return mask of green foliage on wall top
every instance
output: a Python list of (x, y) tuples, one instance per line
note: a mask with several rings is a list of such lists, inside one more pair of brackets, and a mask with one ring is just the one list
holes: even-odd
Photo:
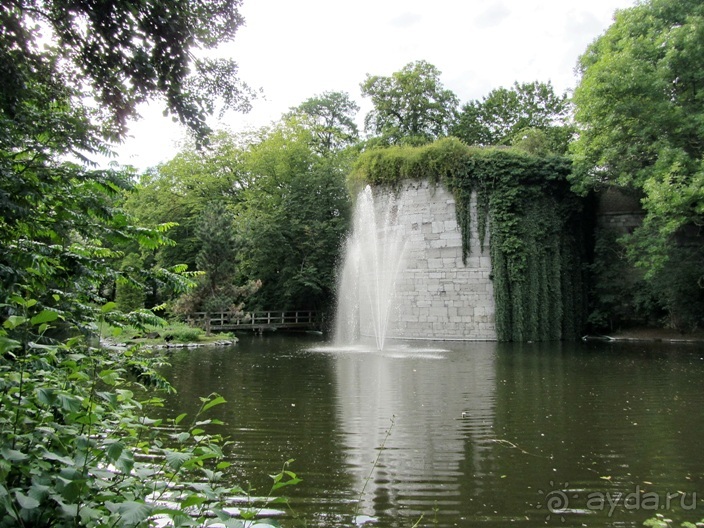
[(404, 180), (427, 180), (436, 185), (444, 185), (455, 196), (457, 220), (462, 232), (464, 261), (469, 253), (471, 232), (470, 197), (476, 192), (478, 232), (483, 246), (485, 234), (489, 233), (494, 292), (496, 303), (496, 325), (498, 339), (510, 341), (533, 341), (577, 338), (584, 320), (583, 249), (583, 201), (571, 191), (567, 179), (571, 169), (571, 161), (562, 157), (535, 157), (511, 149), (469, 147), (454, 138), (447, 138), (419, 147), (398, 146), (367, 151), (360, 156), (348, 181), (353, 191), (367, 184), (390, 187), (397, 190)]

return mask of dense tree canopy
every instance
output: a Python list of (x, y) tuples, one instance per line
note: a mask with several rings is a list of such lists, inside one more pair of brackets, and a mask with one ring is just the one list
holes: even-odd
[(695, 0), (651, 0), (633, 8), (619, 11), (613, 24), (604, 35), (595, 41), (580, 58), (581, 81), (575, 92), (576, 118), (582, 129), (574, 150), (575, 161), (579, 164), (585, 184), (596, 185), (609, 182), (656, 191), (662, 184), (678, 186), (681, 192), (701, 178), (701, 164), (704, 151), (704, 131), (701, 124), (704, 113), (704, 74), (701, 67), (704, 62), (704, 4)]
[[(142, 227), (121, 207), (125, 194), (131, 191), (133, 173), (128, 170), (92, 170), (88, 160), (125, 136), (127, 123), (140, 102), (163, 95), (168, 110), (202, 137), (207, 130), (205, 119), (218, 96), (226, 106), (246, 103), (232, 62), (195, 58), (195, 51), (231, 37), (242, 22), (237, 12), (238, 1), (209, 2), (196, 0), (159, 1), (11, 0), (0, 4), (0, 324), (0, 480), (0, 524), (13, 526), (142, 525), (156, 512), (148, 500), (165, 480), (175, 484), (188, 456), (195, 466), (212, 438), (180, 451), (178, 468), (173, 463), (168, 477), (140, 471), (135, 452), (168, 461), (175, 451), (155, 438), (143, 396), (144, 382), (168, 386), (136, 349), (119, 353), (85, 344), (81, 334), (94, 336), (99, 322), (157, 323), (159, 319), (146, 309), (123, 315), (109, 299), (114, 295), (125, 311), (142, 306), (146, 284), (182, 292), (193, 284), (181, 275), (182, 267), (148, 269), (141, 255), (171, 242), (165, 236), (172, 223)], [(139, 379), (139, 388), (125, 381)]]
[(207, 149), (186, 148), (170, 161), (142, 176), (138, 193), (128, 196), (124, 208), (147, 225), (176, 222), (169, 235), (177, 245), (159, 248), (154, 257), (159, 266), (170, 266), (180, 262), (188, 264), (189, 269), (205, 273), (194, 290), (177, 301), (173, 307), (180, 313), (191, 311), (227, 311), (245, 301), (245, 309), (322, 309), (331, 302), (338, 249), (348, 223), (349, 200), (344, 181), (354, 152), (343, 149), (321, 150), (319, 131), (310, 120), (294, 111), (275, 125), (242, 137), (222, 132), (214, 136)]
[(240, 190), (247, 185), (247, 175), (241, 161), (244, 151), (238, 144), (239, 138), (223, 131), (219, 131), (211, 136), (207, 147), (198, 148), (193, 144), (185, 146), (174, 158), (142, 174), (137, 185), (138, 192), (127, 195), (123, 208), (145, 226), (154, 226), (168, 222), (178, 223), (170, 232), (170, 236), (178, 245), (160, 247), (156, 256), (156, 262), (162, 266), (171, 266), (182, 263), (187, 264), (190, 270), (196, 270), (196, 256), (200, 250), (201, 241), (197, 234), (198, 219), (211, 202), (221, 200), (233, 205), (238, 199)]
[(339, 248), (348, 226), (350, 202), (345, 185), (345, 178), (350, 166), (349, 155), (345, 152), (324, 156), (315, 153), (317, 142), (312, 131), (294, 120), (281, 122), (265, 134), (262, 140), (250, 147), (245, 164), (253, 182), (242, 192), (242, 201), (237, 205), (235, 221), (241, 245), (240, 260), (241, 282), (261, 280), (263, 286), (252, 301), (264, 309), (324, 309), (331, 303)]
[(454, 121), (458, 100), (453, 92), (445, 88), (440, 80), (440, 71), (430, 63), (421, 60), (407, 64), (399, 71), (389, 76), (368, 75), (361, 85), (362, 95), (371, 99), (373, 108), (365, 118), (365, 128), (367, 132), (380, 136), (392, 143), (399, 143), (402, 139), (428, 141), (446, 135)]
[(304, 118), (303, 123), (308, 123), (313, 133), (316, 150), (322, 154), (337, 150), (354, 144), (360, 138), (355, 118), (356, 114), (359, 110), (359, 106), (345, 92), (326, 92), (322, 94), (311, 97), (292, 110), (289, 115), (298, 115)]
[(38, 83), (47, 87), (70, 87), (76, 100), (89, 91), (97, 100), (104, 115), (111, 118), (113, 134), (124, 135), (127, 119), (135, 115), (137, 105), (156, 96), (164, 96), (169, 111), (195, 131), (202, 133), (207, 129), (204, 118), (213, 111), (214, 100), (239, 109), (247, 109), (249, 89), (238, 80), (236, 63), (231, 60), (205, 58), (194, 54), (195, 50), (213, 48), (232, 39), (243, 21), (239, 13), (240, 0), (190, 0), (133, 2), (124, 0), (89, 2), (78, 0), (14, 0), (0, 5), (0, 72), (4, 78), (0, 103), (3, 111), (11, 117)]
[(470, 101), (464, 105), (452, 133), (470, 145), (488, 146), (493, 145), (510, 145), (542, 135), (545, 150), (556, 153), (564, 153), (574, 131), (569, 125), (571, 114), (570, 102), (566, 94), (559, 95), (555, 93), (551, 83), (535, 82), (529, 83), (514, 83), (511, 89), (501, 88), (493, 90), (481, 100)]
[[(704, 263), (698, 231), (704, 223), (704, 47), (704, 4), (697, 0), (651, 0), (617, 13), (614, 24), (586, 50), (580, 59), (581, 82), (575, 92), (576, 120), (581, 127), (579, 139), (574, 146), (575, 184), (584, 190), (613, 185), (641, 197), (646, 216), (643, 224), (627, 242), (631, 259), (645, 269), (657, 303), (665, 304), (672, 317), (673, 307), (688, 308), (704, 305), (702, 282)], [(701, 310), (690, 310), (687, 327), (703, 323)]]
[[(113, 248), (133, 237), (156, 248), (158, 235), (134, 226), (132, 220), (116, 207), (119, 193), (132, 187), (130, 172), (87, 169), (88, 159), (97, 153), (106, 153), (111, 143), (125, 136), (127, 120), (134, 115), (139, 102), (164, 96), (168, 110), (199, 134), (206, 133), (205, 119), (219, 95), (224, 103), (236, 106), (246, 102), (232, 62), (196, 58), (194, 52), (232, 38), (241, 23), (237, 0), (215, 2), (154, 0), (137, 4), (119, 0), (102, 2), (21, 0), (0, 4), (0, 174), (0, 278), (5, 296), (32, 286), (50, 302), (49, 291), (73, 307), (63, 306), (72, 315), (88, 311), (87, 300), (101, 300), (98, 276), (110, 281), (119, 270), (119, 256)], [(66, 160), (77, 159), (82, 165), (71, 163)], [(81, 281), (92, 276), (89, 285)]]

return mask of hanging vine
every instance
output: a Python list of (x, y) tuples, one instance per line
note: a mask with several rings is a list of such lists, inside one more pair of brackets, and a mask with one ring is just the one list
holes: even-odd
[(356, 190), (367, 184), (389, 187), (398, 191), (405, 180), (427, 180), (435, 185), (442, 184), (454, 194), (457, 222), (462, 232), (462, 253), (465, 264), (470, 252), (471, 229), (470, 198), (476, 192), (478, 232), (482, 249), (485, 243), (485, 233), (489, 232), (494, 294), (496, 303), (496, 329), (499, 340), (522, 341), (569, 339), (578, 337), (584, 318), (583, 249), (585, 245), (581, 199), (570, 191), (567, 177), (571, 169), (570, 160), (560, 157), (537, 157), (503, 148), (478, 148), (468, 147), (455, 138), (446, 138), (421, 147), (400, 146), (367, 151), (360, 156), (349, 179), (352, 189)]

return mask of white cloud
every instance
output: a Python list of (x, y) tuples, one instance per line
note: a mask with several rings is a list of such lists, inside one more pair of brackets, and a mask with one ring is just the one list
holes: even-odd
[[(368, 74), (388, 75), (414, 60), (426, 60), (441, 69), (444, 86), (454, 91), (463, 102), (485, 96), (491, 89), (519, 82), (551, 80), (559, 91), (575, 87), (574, 67), (580, 53), (610, 25), (615, 9), (633, 6), (636, 0), (433, 0), (358, 0), (354, 2), (340, 2), (333, 0), (245, 0), (242, 10), (247, 25), (240, 29), (235, 43), (222, 50), (239, 61), (241, 77), (250, 85), (264, 88), (266, 100), (258, 101), (250, 115), (228, 114), (223, 124), (235, 130), (268, 124), (291, 107), (316, 94), (331, 90), (347, 91), (366, 111), (369, 104), (360, 97), (359, 85)], [(143, 168), (171, 157), (176, 151), (173, 140), (183, 133), (168, 121), (149, 117), (132, 127), (135, 138), (119, 149), (132, 157), (124, 161)]]
[(408, 12), (404, 12), (390, 20), (390, 25), (400, 28), (410, 28), (419, 24), (422, 20), (422, 15), (416, 13)]
[(479, 28), (484, 29), (496, 26), (502, 23), (511, 15), (511, 11), (501, 2), (498, 2), (491, 5), (478, 16), (474, 21), (474, 25)]

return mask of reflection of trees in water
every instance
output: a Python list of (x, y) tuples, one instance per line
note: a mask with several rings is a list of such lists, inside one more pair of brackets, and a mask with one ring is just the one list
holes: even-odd
[[(239, 483), (250, 482), (261, 492), (268, 490), (271, 484), (270, 475), (279, 471), (284, 460), (295, 459), (291, 469), (304, 479), (304, 483), (294, 488), (286, 489), (285, 494), (294, 498), (300, 495), (330, 499), (337, 497), (348, 488), (335, 417), (336, 412), (333, 380), (329, 379), (332, 368), (329, 356), (321, 354), (305, 357), (291, 354), (301, 343), (312, 344), (294, 336), (283, 339), (279, 336), (243, 337), (241, 343), (231, 348), (185, 350), (174, 354), (171, 360), (173, 366), (167, 374), (177, 387), (179, 393), (168, 399), (167, 406), (173, 416), (186, 411), (192, 416), (200, 405), (199, 397), (216, 391), (227, 399), (227, 404), (214, 408), (208, 417), (223, 420), (227, 426), (215, 429), (233, 441), (229, 451)], [(300, 507), (315, 509), (315, 502)]]
[[(262, 338), (244, 338), (241, 344), (229, 349), (191, 350), (173, 353), (171, 370), (180, 394), (168, 399), (168, 414), (194, 413), (202, 396), (219, 391), (229, 403), (212, 409), (212, 416), (228, 423), (222, 432), (234, 442), (229, 451), (236, 483), (251, 481), (261, 492), (271, 485), (267, 475), (277, 472), (285, 459), (296, 458), (293, 468), (305, 481), (285, 493), (293, 498), (294, 510), (312, 526), (348, 526), (367, 477), (371, 475), (358, 513), (378, 517), (380, 526), (410, 526), (423, 514), (426, 527), (437, 519), (440, 526), (489, 522), (504, 526), (510, 523), (528, 528), (544, 522), (546, 493), (567, 483), (585, 495), (591, 491), (631, 493), (636, 485), (647, 491), (698, 491), (704, 482), (704, 454), (699, 447), (703, 426), (701, 382), (704, 365), (695, 349), (676, 352), (668, 347), (561, 344), (433, 343), (449, 352), (420, 351), (416, 345), (379, 352), (311, 352), (312, 340), (266, 336)], [(605, 512), (590, 512), (588, 519), (572, 512), (570, 519), (593, 526), (611, 525)], [(653, 512), (619, 512), (638, 526)], [(690, 512), (673, 512), (678, 522), (691, 519)], [(395, 422), (383, 450), (379, 451), (393, 416)], [(371, 470), (378, 454), (380, 463)]]

